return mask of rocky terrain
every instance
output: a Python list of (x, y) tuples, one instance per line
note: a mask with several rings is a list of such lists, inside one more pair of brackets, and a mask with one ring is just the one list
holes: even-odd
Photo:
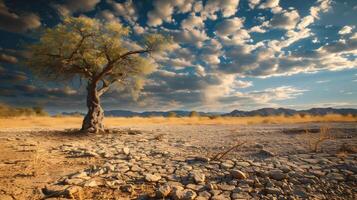
[[(229, 199), (357, 199), (357, 152), (355, 152), (357, 141), (357, 123), (340, 123), (328, 124), (330, 137), (319, 144), (318, 152), (314, 152), (309, 143), (320, 137), (319, 129), (327, 124), (308, 123), (310, 124), (280, 125), (260, 125), (248, 126), (226, 125), (151, 125), (131, 127), (120, 127), (110, 130), (106, 135), (76, 135), (74, 130), (2, 130), (0, 141), (6, 155), (1, 155), (1, 173), (0, 199), (58, 199), (62, 198), (75, 199), (212, 199), (218, 200)], [(31, 168), (29, 172), (25, 172), (34, 161), (33, 156), (42, 152), (38, 167)], [(28, 153), (29, 160), (18, 158)]]

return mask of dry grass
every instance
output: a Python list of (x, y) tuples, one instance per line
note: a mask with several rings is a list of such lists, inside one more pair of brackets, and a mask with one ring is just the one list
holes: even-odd
[(334, 138), (331, 133), (329, 127), (321, 127), (319, 133), (311, 133), (307, 130), (305, 130), (305, 136), (308, 140), (309, 146), (311, 151), (315, 152), (315, 153), (319, 151), (319, 148), (322, 152), (321, 145), (324, 141), (331, 140), (335, 139)]
[[(129, 118), (121, 117), (105, 117), (105, 125), (109, 128), (119, 126), (141, 125), (158, 124), (168, 125), (170, 124), (183, 125), (206, 124), (204, 125), (227, 124), (249, 125), (254, 124), (285, 124), (311, 122), (357, 122), (357, 117), (351, 116), (334, 115), (318, 116), (309, 116), (307, 115), (303, 117), (298, 115), (289, 117), (281, 116), (260, 117), (262, 116), (250, 117), (219, 117), (215, 118), (205, 117), (180, 117), (182, 118), (172, 117), (168, 118), (162, 117), (148, 117), (150, 118), (136, 117)], [(80, 128), (83, 118), (81, 117), (42, 117), (31, 116), (27, 117), (18, 117), (0, 118), (0, 128)]]

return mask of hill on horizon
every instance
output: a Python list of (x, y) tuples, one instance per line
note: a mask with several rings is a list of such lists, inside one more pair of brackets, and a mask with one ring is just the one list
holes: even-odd
[[(213, 112), (196, 112), (201, 116), (221, 116), (240, 117), (263, 116), (275, 116), (280, 115), (291, 116), (299, 114), (300, 115), (320, 115), (335, 114), (346, 115), (350, 114), (353, 115), (357, 115), (357, 109), (349, 108), (336, 108), (329, 107), (325, 108), (313, 108), (305, 110), (298, 110), (283, 108), (263, 108), (249, 111), (235, 110), (231, 112), (227, 113)], [(189, 116), (192, 111), (175, 110), (169, 111), (153, 111), (137, 112), (126, 110), (105, 110), (105, 116), (120, 117), (144, 117), (161, 116), (165, 117), (169, 116), (169, 113), (173, 112), (179, 117), (185, 117)], [(63, 112), (62, 115), (84, 115), (84, 113), (76, 112)]]

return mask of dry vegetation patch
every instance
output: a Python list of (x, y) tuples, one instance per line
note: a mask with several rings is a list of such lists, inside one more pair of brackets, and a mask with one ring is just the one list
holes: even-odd
[[(345, 116), (341, 115), (336, 115), (314, 116), (306, 115), (304, 116), (296, 115), (294, 116), (274, 116), (264, 117), (260, 116), (250, 117), (202, 117), (146, 117), (106, 117), (104, 120), (105, 125), (109, 128), (119, 126), (127, 126), (140, 124), (145, 125), (159, 124), (166, 125), (200, 125), (198, 124), (207, 125), (243, 125), (266, 124), (288, 124), (314, 122), (357, 122), (357, 117), (350, 115)], [(83, 118), (78, 116), (59, 117), (41, 116), (24, 116), (20, 117), (4, 117), (0, 118), (0, 128), (27, 128), (31, 127), (46, 128), (79, 128)]]

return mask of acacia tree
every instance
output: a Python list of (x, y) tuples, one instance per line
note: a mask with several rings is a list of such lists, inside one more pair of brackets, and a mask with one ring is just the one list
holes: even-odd
[(153, 71), (155, 67), (147, 55), (155, 51), (161, 51), (170, 42), (170, 38), (157, 34), (151, 34), (142, 37), (141, 45), (137, 44), (133, 45), (133, 40), (130, 39), (130, 29), (117, 22), (112, 22), (104, 23), (98, 20), (85, 17), (66, 17), (63, 22), (52, 28), (46, 29), (40, 37), (38, 43), (28, 46), (32, 55), (26, 64), (37, 76), (52, 80), (70, 80), (78, 77), (87, 82), (87, 105), (88, 111), (83, 121), (82, 126), (83, 131), (99, 133), (104, 130), (103, 119), (104, 115), (101, 107), (100, 98), (114, 83), (120, 83), (135, 87), (142, 78)]

